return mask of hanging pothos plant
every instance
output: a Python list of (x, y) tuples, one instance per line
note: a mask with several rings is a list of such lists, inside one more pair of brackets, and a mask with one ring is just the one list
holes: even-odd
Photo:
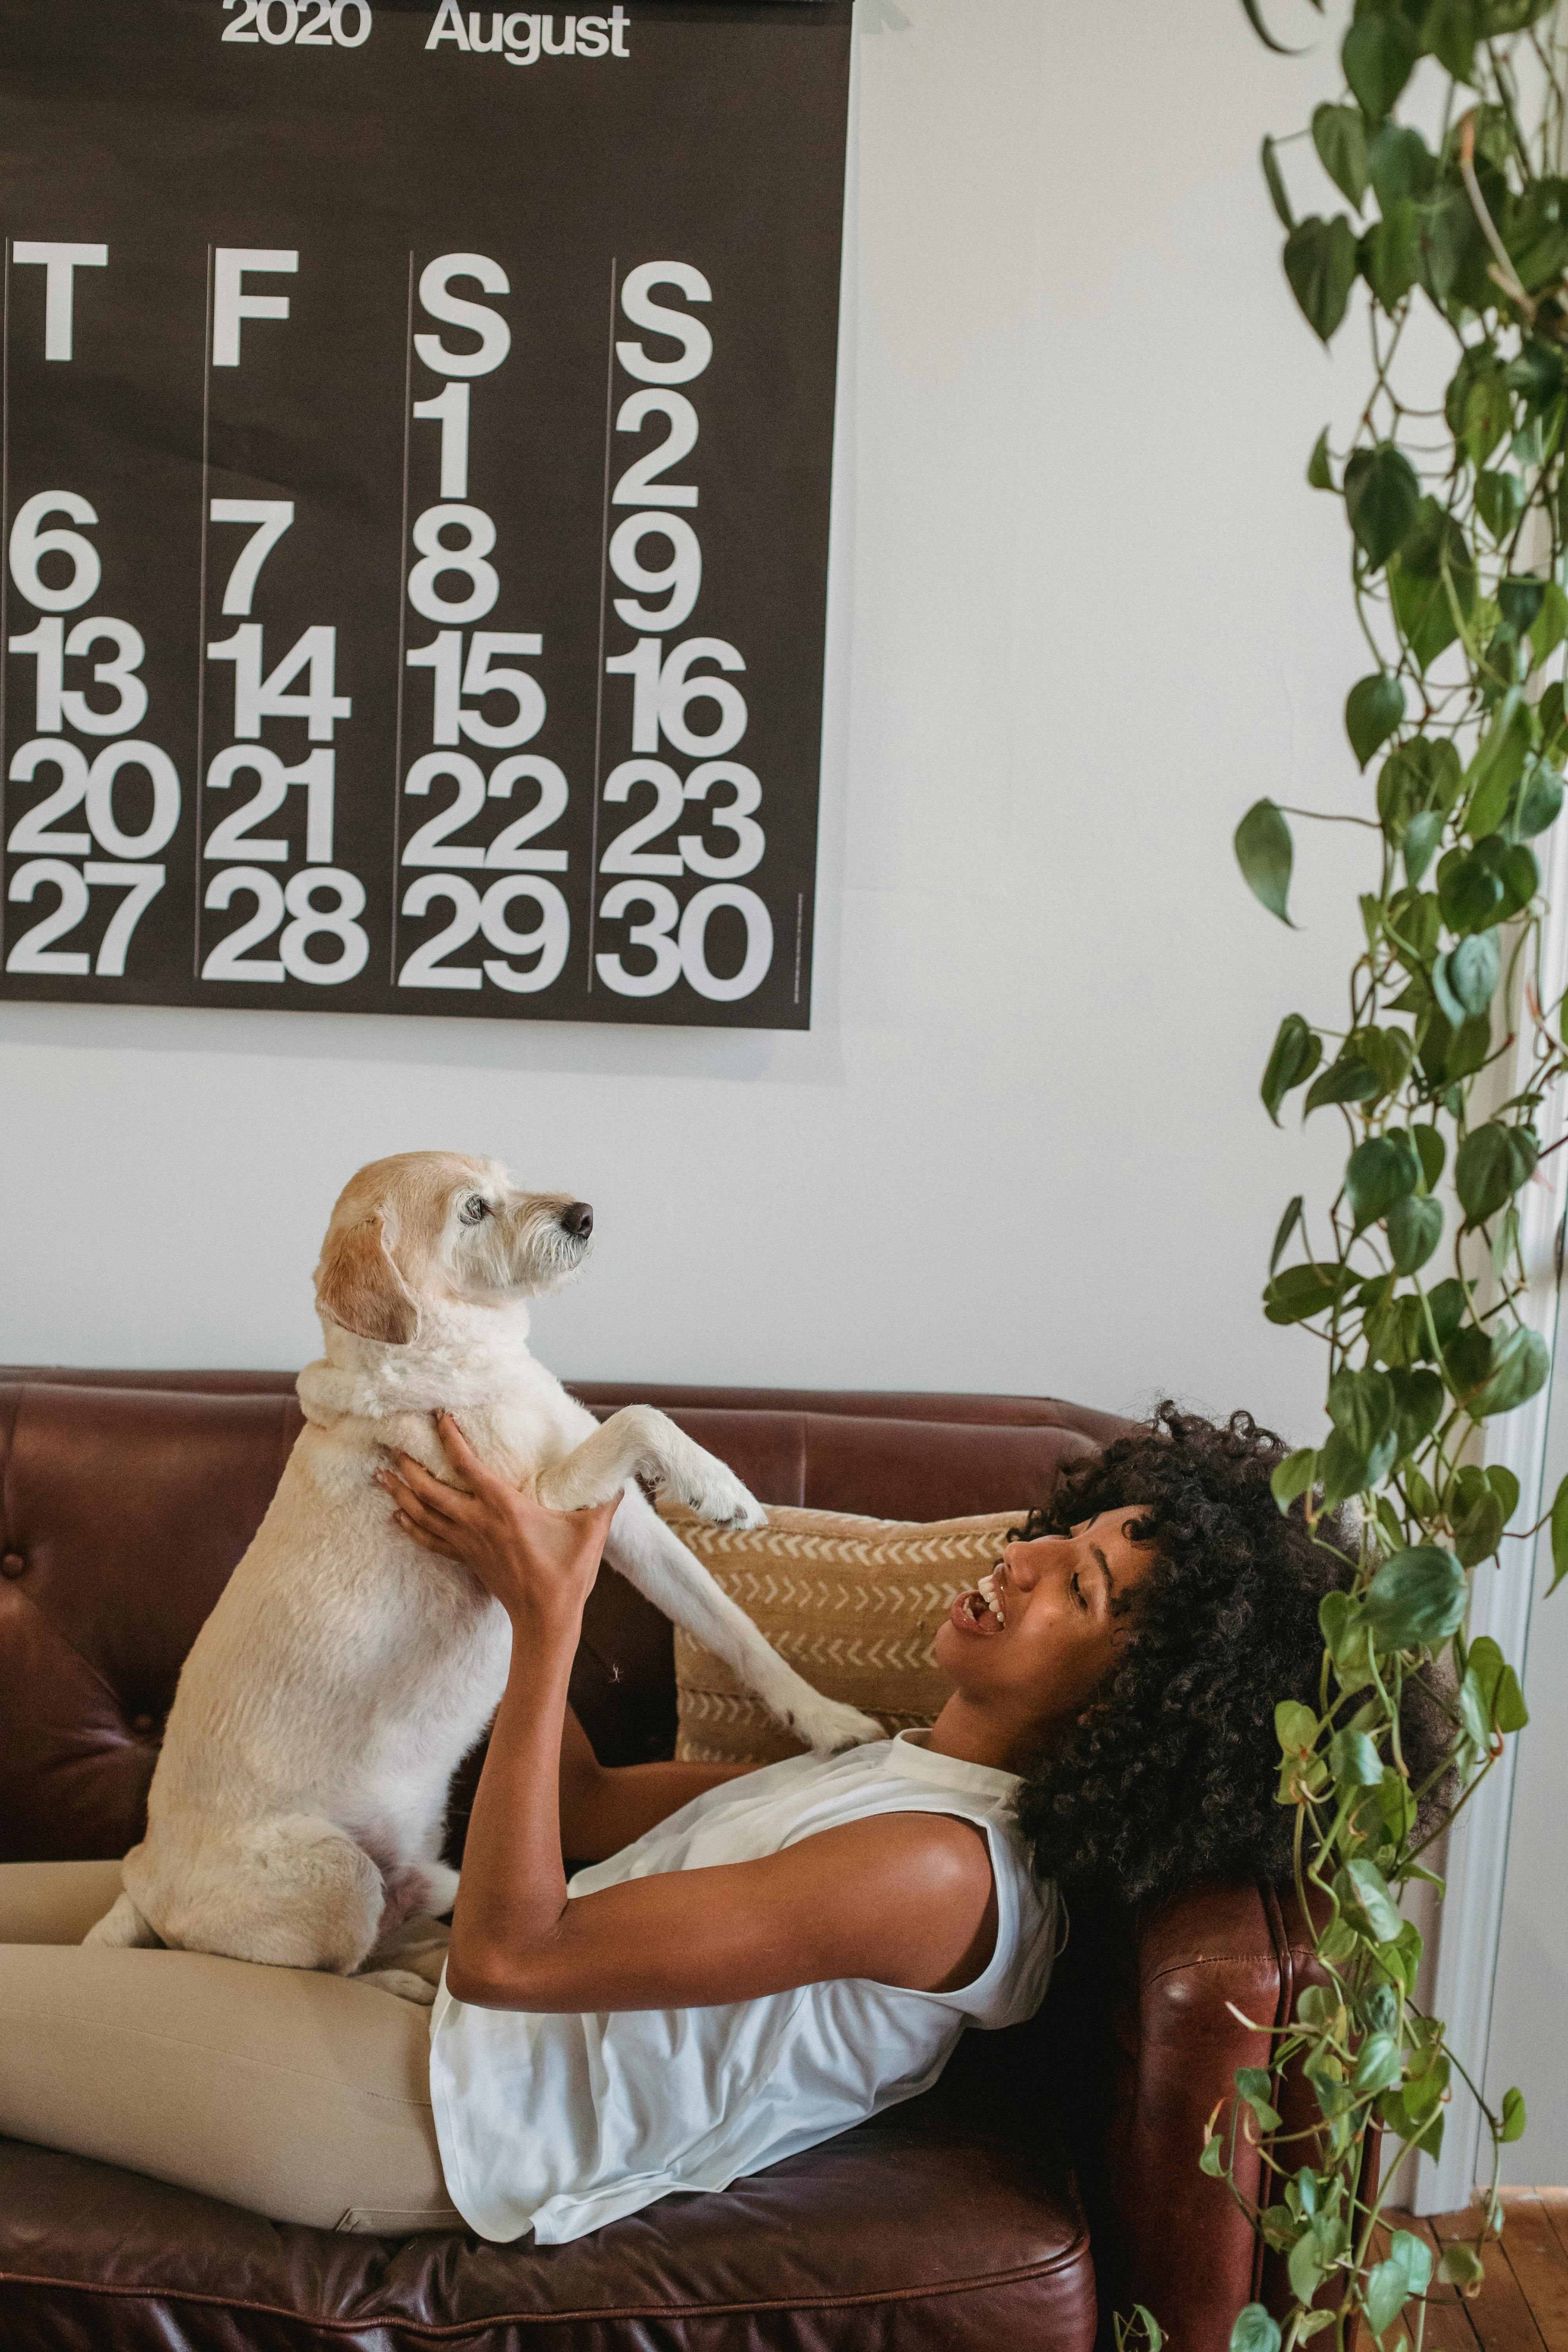
[[(1360, 1506), (1352, 1580), (1322, 1603), (1323, 1665), (1315, 1705), (1281, 1705), (1279, 1801), (1296, 1811), (1297, 1887), (1323, 1974), (1275, 2039), (1271, 2068), (1238, 2072), (1234, 2105), (1213, 2118), (1201, 2162), (1238, 2197), (1268, 2244), (1286, 2256), (1293, 2303), (1283, 2326), (1256, 2304), (1237, 2317), (1232, 2352), (1278, 2352), (1332, 2327), (1342, 2347), (1358, 2319), (1383, 2347), (1421, 2347), (1432, 2256), (1414, 2232), (1385, 2232), (1363, 2158), (1377, 2125), (1435, 2157), (1452, 2086), (1481, 2098), (1415, 1998), (1422, 1937), (1398, 1906), (1432, 1840), (1400, 1749), (1400, 1697), (1407, 1676), (1436, 1667), (1458, 1744), (1445, 1820), (1464, 1802), (1526, 1719), (1517, 1677), (1491, 1640), (1465, 1640), (1469, 1572), (1518, 1539), (1519, 1482), (1504, 1465), (1482, 1464), (1487, 1430), (1548, 1380), (1548, 1346), (1524, 1316), (1518, 1196), (1541, 1160), (1536, 1115), (1566, 1068), (1563, 1012), (1542, 970), (1541, 838), (1559, 817), (1568, 740), (1562, 669), (1568, 611), (1562, 573), (1568, 527), (1568, 178), (1563, 173), (1564, 58), (1549, 35), (1549, 0), (1356, 0), (1341, 47), (1345, 89), (1289, 139), (1263, 141), (1263, 173), (1285, 234), (1284, 272), (1302, 313), (1325, 345), (1349, 320), (1370, 339), (1369, 395), (1346, 448), (1319, 437), (1306, 480), (1345, 509), (1352, 596), (1370, 662), (1344, 706), (1351, 753), (1373, 782), (1372, 804), (1337, 818), (1368, 830), (1362, 950), (1351, 970), (1344, 1029), (1294, 1013), (1279, 1025), (1260, 1088), (1271, 1118), (1305, 1086), (1305, 1113), (1342, 1117), (1348, 1147), (1341, 1191), (1321, 1212), (1290, 1202), (1276, 1240), (1263, 1306), (1271, 1323), (1300, 1325), (1325, 1344), (1328, 1435), (1275, 1473), (1275, 1496), (1342, 1542), (1341, 1505)], [(1294, 817), (1325, 815), (1262, 799), (1242, 818), (1235, 842), (1243, 874), (1263, 905), (1287, 922)], [(1475, 2244), (1447, 2248), (1440, 2275), (1472, 2289), (1499, 2216), (1499, 2151), (1523, 2130), (1523, 2099), (1511, 2090), (1496, 2110), (1480, 2102), (1495, 2155)], [(1310, 2130), (1286, 2131), (1269, 2096), (1274, 2074), (1291, 2066), (1307, 2079), (1320, 2112)], [(1261, 2204), (1238, 2185), (1240, 2139), (1262, 2143)], [(1568, 1569), (1568, 1480), (1550, 1513), (1557, 1579)], [(1279, 48), (1255, 0), (1242, 0), (1256, 33)], [(1520, 1090), (1497, 1102), (1505, 1056)]]

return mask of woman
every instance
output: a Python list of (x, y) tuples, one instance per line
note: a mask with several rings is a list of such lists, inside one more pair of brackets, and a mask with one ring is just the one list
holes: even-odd
[[(953, 1692), (929, 1733), (754, 1771), (670, 1763), (602, 1769), (567, 1706), (567, 1681), (612, 1510), (554, 1515), (489, 1475), (447, 1417), (439, 1433), (464, 1494), (399, 1456), (382, 1476), (404, 1529), (478, 1576), (513, 1619), (512, 1664), (473, 1809), (442, 1988), (428, 2026), (423, 2011), (355, 1982), (174, 1951), (66, 1951), (112, 1894), (113, 1864), (11, 1866), (0, 1887), (0, 2131), (121, 2162), (283, 2219), (389, 2232), (468, 2223), (490, 2239), (567, 2240), (679, 2189), (719, 2189), (930, 2084), (968, 2021), (993, 2028), (1027, 2018), (1042, 1998), (1058, 1934), (1055, 1883), (1094, 1878), (1130, 1899), (1204, 1877), (1287, 1874), (1290, 1817), (1275, 1803), (1274, 1703), (1316, 1692), (1319, 1601), (1343, 1569), (1268, 1489), (1280, 1444), (1241, 1413), (1221, 1427), (1163, 1406), (1152, 1427), (1070, 1468), (980, 1590), (959, 1597), (935, 1643)], [(1414, 1773), (1441, 1752), (1430, 1706), (1413, 1701), (1405, 1749)], [(562, 1853), (593, 1864), (567, 1887)]]

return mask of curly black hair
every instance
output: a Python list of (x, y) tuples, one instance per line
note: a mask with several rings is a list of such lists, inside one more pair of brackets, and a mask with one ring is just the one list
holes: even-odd
[[(1282, 1515), (1270, 1490), (1270, 1474), (1288, 1448), (1244, 1411), (1219, 1424), (1163, 1402), (1146, 1427), (1065, 1468), (1047, 1505), (1031, 1513), (1023, 1538), (1060, 1533), (1108, 1508), (1145, 1506), (1128, 1534), (1156, 1548), (1156, 1565), (1123, 1603), (1131, 1621), (1118, 1662), (1068, 1736), (1026, 1773), (1016, 1806), (1038, 1874), (1066, 1883), (1095, 1881), (1122, 1902), (1158, 1897), (1202, 1879), (1282, 1882), (1290, 1876), (1294, 1811), (1275, 1802), (1279, 1752), (1273, 1721), (1277, 1701), (1298, 1698), (1317, 1707), (1322, 1644), (1318, 1604), (1351, 1573), (1333, 1549), (1313, 1539), (1300, 1503)], [(1437, 1770), (1453, 1736), (1433, 1692), (1410, 1676), (1402, 1706), (1400, 1739), (1415, 1786)]]

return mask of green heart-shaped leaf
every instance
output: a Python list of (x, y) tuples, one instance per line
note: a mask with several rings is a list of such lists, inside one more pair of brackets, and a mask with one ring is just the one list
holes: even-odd
[(1286, 240), (1283, 260), (1288, 281), (1305, 317), (1324, 344), (1330, 341), (1344, 317), (1358, 266), (1357, 242), (1348, 217), (1341, 214), (1329, 222), (1315, 215), (1298, 223)]
[(1405, 713), (1405, 696), (1401, 681), (1386, 673), (1374, 673), (1360, 680), (1351, 690), (1345, 705), (1345, 729), (1361, 768), (1364, 770), (1373, 752), (1397, 730)]
[(1282, 1326), (1307, 1319), (1327, 1310), (1355, 1280), (1350, 1270), (1330, 1261), (1290, 1267), (1268, 1282), (1263, 1294), (1267, 1319)]
[[(1458, 616), (1468, 621), (1474, 612), (1477, 596), (1476, 558), (1462, 526), (1433, 497), (1421, 499), (1415, 519), (1389, 565), (1388, 577), (1395, 617), (1423, 671), (1458, 634)], [(1451, 743), (1430, 742), (1432, 756), (1443, 751), (1458, 780), (1458, 757)], [(1441, 806), (1450, 806), (1458, 793), (1438, 796)]]
[(1320, 1037), (1300, 1014), (1289, 1013), (1280, 1024), (1260, 1087), (1261, 1097), (1276, 1127), (1279, 1124), (1278, 1112), (1286, 1095), (1310, 1076), (1321, 1060), (1322, 1048)]
[(1530, 711), (1517, 688), (1510, 688), (1504, 697), (1464, 780), (1470, 798), (1466, 816), (1466, 829), (1474, 839), (1496, 830), (1503, 818), (1531, 748), (1531, 722)]
[(1329, 1386), (1328, 1408), (1333, 1424), (1363, 1454), (1370, 1454), (1381, 1438), (1394, 1426), (1395, 1407), (1394, 1388), (1388, 1375), (1378, 1370), (1342, 1369), (1334, 1375)]
[(1405, 1139), (1389, 1135), (1366, 1139), (1352, 1154), (1346, 1167), (1346, 1191), (1358, 1230), (1384, 1217), (1395, 1202), (1415, 1192), (1421, 1178), (1420, 1164), (1414, 1148)]
[(1419, 199), (1428, 194), (1435, 183), (1437, 166), (1419, 131), (1413, 126), (1384, 121), (1369, 142), (1369, 164), (1373, 190), (1384, 215), (1401, 198)]
[(1349, 1863), (1339, 1875), (1339, 1887), (1362, 1911), (1375, 1939), (1384, 1944), (1395, 1941), (1405, 1925), (1384, 1876), (1373, 1863), (1363, 1858)]
[(1405, 454), (1393, 443), (1385, 442), (1354, 452), (1345, 465), (1344, 491), (1348, 520), (1372, 570), (1380, 569), (1399, 546), (1415, 521), (1422, 499), (1418, 478)]
[(1311, 135), (1320, 161), (1338, 189), (1360, 211), (1371, 180), (1364, 115), (1356, 108), (1321, 103), (1311, 117)]
[(1368, 12), (1354, 18), (1342, 46), (1342, 61), (1348, 84), (1368, 118), (1375, 123), (1387, 116), (1401, 93), (1421, 52), (1415, 32), (1403, 15)]
[(1462, 1566), (1470, 1569), (1495, 1553), (1502, 1537), (1504, 1520), (1500, 1501), (1489, 1486), (1465, 1512), (1454, 1530), (1454, 1550)]
[(1510, 472), (1482, 469), (1478, 478), (1475, 495), (1477, 510), (1493, 541), (1499, 544), (1510, 538), (1524, 507), (1524, 488), (1518, 477)]
[(1389, 1375), (1394, 1394), (1395, 1425), (1401, 1458), (1414, 1454), (1436, 1428), (1443, 1413), (1447, 1393), (1442, 1379), (1434, 1371), (1423, 1369), (1394, 1369)]
[(1563, 797), (1563, 778), (1543, 760), (1532, 757), (1526, 767), (1511, 822), (1511, 830), (1522, 840), (1530, 839), (1547, 830), (1555, 821), (1561, 810)]
[(1488, 1418), (1514, 1410), (1543, 1387), (1552, 1369), (1550, 1352), (1540, 1334), (1524, 1328), (1517, 1328), (1494, 1345), (1490, 1372), (1479, 1395), (1467, 1400), (1468, 1409), (1479, 1418)]
[(1360, 242), (1359, 254), (1362, 271), (1378, 302), (1387, 313), (1394, 311), (1415, 282), (1418, 275), (1420, 212), (1414, 199), (1401, 196), (1384, 207), (1382, 217), (1373, 224)]
[(1317, 1454), (1315, 1449), (1306, 1448), (1292, 1453), (1276, 1466), (1270, 1476), (1270, 1486), (1275, 1499), (1282, 1512), (1288, 1511), (1292, 1502), (1310, 1488), (1315, 1481), (1317, 1466)]
[(1433, 0), (1422, 22), (1421, 37), (1424, 47), (1437, 58), (1458, 82), (1471, 83), (1474, 78), (1474, 51), (1483, 28), (1477, 0)]
[(1238, 824), (1234, 838), (1235, 852), (1245, 879), (1263, 905), (1289, 926), (1288, 898), (1293, 861), (1293, 841), (1289, 825), (1272, 800), (1261, 799), (1252, 806)]
[(1391, 2033), (1375, 2033), (1368, 2036), (1361, 2050), (1353, 2078), (1353, 2088), (1360, 2095), (1376, 2094), (1398, 2084), (1403, 2078), (1403, 2060), (1397, 2042)]
[(1386, 1652), (1438, 1644), (1448, 1638), (1463, 1622), (1468, 1590), (1464, 1573), (1454, 1555), (1438, 1546), (1423, 1545), (1394, 1553), (1375, 1572), (1364, 1605), (1364, 1619), (1377, 1650)]
[(1423, 811), (1412, 818), (1405, 831), (1403, 845), (1403, 855), (1407, 881), (1412, 888), (1418, 885), (1441, 841), (1447, 820), (1442, 810)]
[(1265, 136), (1261, 142), (1260, 161), (1271, 201), (1282, 226), (1288, 232), (1295, 227), (1295, 220), (1279, 163), (1275, 142), (1272, 137)]
[[(1433, 966), (1432, 986), (1439, 1006), (1453, 1027), (1462, 1030), (1468, 1022), (1487, 1013), (1500, 974), (1500, 952), (1495, 930), (1463, 939)], [(1450, 1056), (1447, 1072), (1450, 1077), (1460, 1076)]]
[(1491, 1121), (1470, 1132), (1459, 1145), (1455, 1166), (1455, 1187), (1470, 1225), (1480, 1225), (1500, 1211), (1533, 1172), (1539, 1157), (1539, 1142), (1531, 1128)]
[[(1423, 2294), (1431, 2277), (1432, 2255), (1424, 2242), (1410, 2232), (1394, 2232), (1387, 2258), (1368, 2272), (1363, 2290), (1363, 2305), (1369, 2331), (1376, 2337), (1384, 2336), (1411, 2297)], [(1358, 2065), (1357, 2084), (1362, 2088), (1361, 2069)]]
[(1438, 898), (1443, 919), (1450, 929), (1461, 934), (1479, 932), (1503, 919), (1504, 884), (1488, 861), (1472, 856), (1459, 856), (1439, 875)]
[(1403, 1276), (1412, 1275), (1432, 1256), (1441, 1238), (1444, 1220), (1440, 1202), (1430, 1197), (1403, 1197), (1392, 1204), (1387, 1214), (1387, 1233), (1391, 1255), (1396, 1271)]
[(1363, 1732), (1342, 1731), (1335, 1734), (1330, 1744), (1329, 1756), (1330, 1770), (1336, 1782), (1352, 1787), (1373, 1787), (1381, 1782), (1384, 1766), (1373, 1740)]
[(1262, 2304), (1251, 2303), (1243, 2307), (1233, 2323), (1229, 2337), (1229, 2352), (1280, 2352), (1281, 2334), (1279, 2327)]

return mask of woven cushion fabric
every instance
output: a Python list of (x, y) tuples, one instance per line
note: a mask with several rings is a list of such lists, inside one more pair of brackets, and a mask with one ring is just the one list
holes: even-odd
[[(996, 1561), (1002, 1543), (1026, 1518), (1026, 1509), (926, 1522), (897, 1521), (788, 1507), (772, 1507), (764, 1528), (753, 1530), (721, 1529), (662, 1497), (659, 1513), (784, 1658), (816, 1689), (877, 1717), (889, 1733), (933, 1721), (950, 1689), (934, 1663), (931, 1643), (956, 1594), (971, 1588)], [(776, 1760), (804, 1751), (722, 1662), (678, 1627), (674, 1633), (679, 1724), (677, 1757), (690, 1761), (757, 1763)]]

